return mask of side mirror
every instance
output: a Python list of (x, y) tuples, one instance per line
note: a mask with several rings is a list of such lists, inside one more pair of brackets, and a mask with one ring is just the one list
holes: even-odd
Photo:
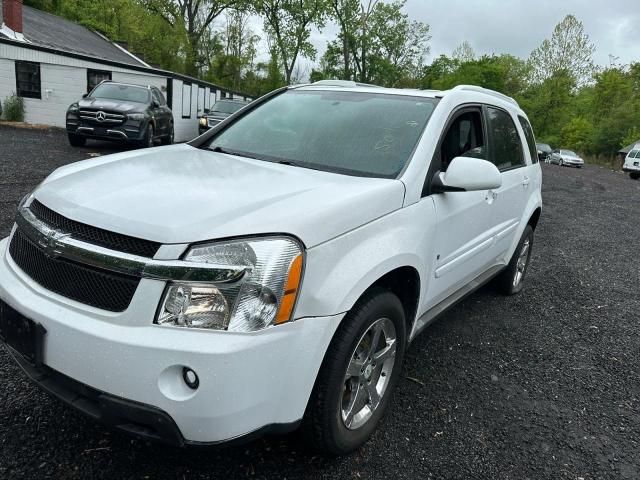
[(209, 114), (210, 110), (207, 108), (204, 109), (204, 114), (207, 115)]
[(502, 178), (500, 172), (496, 166), (490, 162), (485, 160), (469, 157), (456, 157), (450, 163), (445, 173), (437, 173), (434, 177), (432, 187), (432, 192), (439, 193), (450, 191), (454, 192), (469, 191), (479, 191), (499, 188), (502, 184)]
[(158, 102), (156, 100), (152, 100), (151, 105), (154, 108), (158, 108), (160, 106)]
[(88, 93), (84, 93), (82, 96), (83, 99), (88, 97), (89, 94)]

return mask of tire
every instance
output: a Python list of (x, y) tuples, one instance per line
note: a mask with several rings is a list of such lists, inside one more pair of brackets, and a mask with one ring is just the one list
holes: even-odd
[(161, 145), (169, 145), (173, 144), (174, 140), (174, 128), (173, 124), (171, 124), (170, 129), (170, 133), (164, 137), (163, 137), (161, 141)]
[(499, 290), (506, 295), (514, 295), (520, 293), (524, 287), (524, 283), (527, 271), (530, 261), (533, 244), (534, 232), (531, 226), (527, 225), (508, 265), (495, 280), (495, 284)]
[(139, 146), (142, 148), (150, 148), (154, 146), (154, 128), (152, 124), (150, 123), (145, 131), (145, 134), (142, 140), (140, 141)]
[(559, 161), (559, 166), (562, 166), (560, 167), (564, 166), (563, 160), (561, 158)]
[(634, 180), (636, 180), (640, 179), (640, 173), (638, 172), (631, 172), (630, 174), (630, 178)]
[(79, 135), (69, 133), (68, 136), (69, 142), (71, 146), (78, 147), (84, 146), (86, 143), (86, 137), (83, 137)]
[[(313, 389), (302, 424), (302, 432), (307, 443), (316, 450), (333, 455), (345, 454), (355, 450), (365, 443), (375, 429), (389, 404), (390, 398), (400, 376), (406, 344), (406, 326), (403, 306), (397, 296), (386, 290), (376, 287), (364, 295), (346, 316), (331, 341)], [(371, 344), (375, 331), (379, 331), (379, 338), (375, 348), (371, 349)], [(375, 357), (383, 352), (385, 360), (375, 362)], [(377, 392), (378, 401), (369, 395), (373, 391)], [(387, 340), (386, 344), (381, 342), (383, 335)], [(378, 405), (371, 410), (372, 401)], [(389, 342), (394, 333), (395, 342)], [(349, 376), (349, 370), (358, 374)]]

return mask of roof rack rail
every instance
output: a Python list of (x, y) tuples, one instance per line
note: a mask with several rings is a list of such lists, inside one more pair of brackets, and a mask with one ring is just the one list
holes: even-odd
[(519, 108), (519, 105), (516, 100), (508, 96), (496, 91), (482, 87), (474, 85), (458, 85), (451, 90), (454, 91), (473, 91), (486, 94), (503, 100), (508, 102), (514, 105)]
[(322, 80), (311, 83), (312, 85), (325, 86), (332, 86), (347, 87), (351, 88), (356, 87), (366, 87), (383, 88), (376, 85), (358, 82), (347, 80)]

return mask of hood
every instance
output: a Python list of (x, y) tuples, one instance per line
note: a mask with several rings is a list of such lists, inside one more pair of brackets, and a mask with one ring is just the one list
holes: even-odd
[(354, 177), (255, 160), (197, 149), (188, 145), (176, 145), (122, 153), (76, 163), (57, 169), (35, 192), (35, 197), (45, 205), (64, 216), (80, 222), (119, 233), (164, 243), (190, 243), (234, 236), (270, 233), (285, 233), (297, 236), (310, 248), (400, 208), (404, 198), (404, 184), (398, 180)]
[(83, 99), (78, 102), (79, 108), (88, 108), (111, 111), (116, 111), (124, 113), (131, 112), (144, 112), (148, 106), (142, 103), (118, 100), (99, 98), (92, 98), (88, 97), (88, 98)]
[(221, 119), (225, 119), (231, 115), (230, 113), (221, 112), (217, 111), (213, 110), (215, 111), (211, 111), (206, 115), (210, 118)]

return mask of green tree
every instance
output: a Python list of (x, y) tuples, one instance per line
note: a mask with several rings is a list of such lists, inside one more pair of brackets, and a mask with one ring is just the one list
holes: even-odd
[(451, 56), (455, 60), (461, 63), (468, 62), (472, 61), (476, 59), (476, 55), (470, 43), (466, 40), (465, 40), (454, 49)]
[(211, 33), (211, 27), (214, 21), (224, 12), (232, 8), (240, 8), (246, 5), (245, 0), (141, 0), (143, 5), (149, 10), (161, 18), (178, 33), (182, 33), (186, 40), (186, 47), (185, 70), (190, 75), (197, 76), (203, 66), (207, 63), (207, 59), (202, 55), (202, 43)]
[(286, 84), (291, 84), (292, 75), (297, 61), (300, 56), (307, 58), (314, 59), (316, 54), (316, 49), (310, 41), (311, 26), (323, 27), (329, 7), (327, 0), (255, 0), (252, 7), (256, 13), (263, 17), (265, 29), (273, 40), (275, 50), (278, 54), (284, 70)]
[(572, 15), (567, 15), (555, 28), (550, 39), (545, 39), (540, 46), (532, 52), (529, 61), (531, 65), (533, 80), (539, 83), (556, 75), (560, 72), (566, 72), (573, 77), (575, 83), (580, 86), (590, 81), (595, 69), (592, 57), (596, 47), (590, 40), (589, 36), (585, 33), (583, 24)]

